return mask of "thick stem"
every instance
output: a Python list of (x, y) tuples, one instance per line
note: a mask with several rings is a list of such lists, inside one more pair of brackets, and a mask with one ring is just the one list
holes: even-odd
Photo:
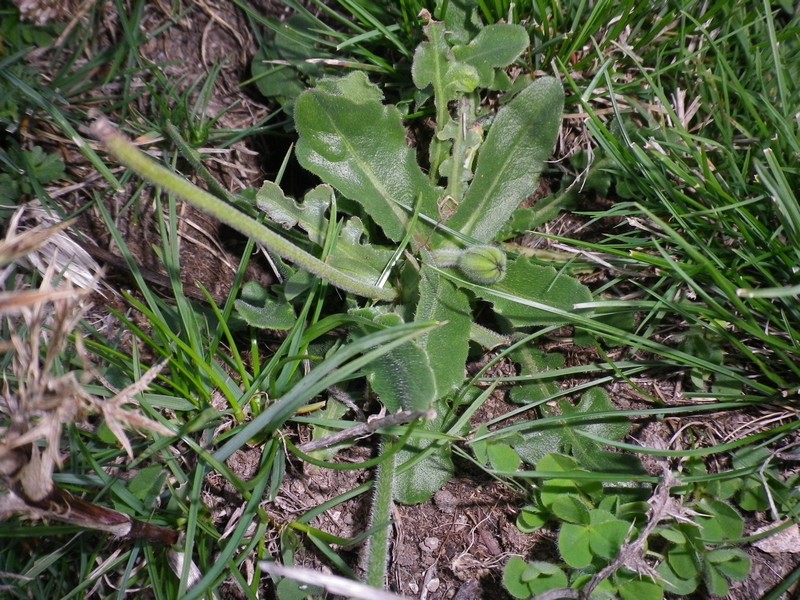
[(389, 545), (391, 528), (394, 493), (394, 485), (396, 466), (396, 456), (390, 456), (377, 468), (371, 514), (371, 525), (376, 529), (365, 548), (367, 555), (367, 565), (366, 584), (381, 589), (385, 587), (386, 583), (389, 555)]
[(172, 193), (259, 243), (286, 260), (343, 290), (357, 295), (390, 302), (396, 298), (396, 292), (390, 288), (381, 288), (367, 284), (341, 272), (292, 244), (257, 221), (160, 165), (140, 151), (104, 118), (99, 118), (91, 125), (92, 133), (118, 161), (152, 183)]

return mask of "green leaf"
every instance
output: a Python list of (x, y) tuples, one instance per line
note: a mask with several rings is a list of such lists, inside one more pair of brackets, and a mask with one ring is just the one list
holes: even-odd
[[(545, 480), (541, 485), (539, 493), (539, 499), (542, 507), (550, 510), (554, 502), (560, 497), (568, 494), (583, 495), (595, 501), (603, 495), (603, 488), (601, 483), (596, 481), (553, 478)], [(539, 460), (536, 464), (536, 471), (552, 473), (579, 471), (583, 471), (574, 458), (561, 454), (550, 454)]]
[(481, 29), (485, 26), (478, 14), (477, 6), (474, 0), (436, 0), (436, 14), (441, 16), (441, 11), (446, 8), (446, 12), (441, 17), (445, 24), (448, 36), (453, 42), (465, 44), (479, 33)]
[(669, 593), (681, 596), (688, 596), (696, 591), (700, 583), (699, 574), (687, 578), (679, 576), (668, 561), (663, 561), (656, 569), (659, 576), (664, 582), (664, 590)]
[[(489, 460), (488, 455), (488, 450), (489, 442), (486, 440), (479, 440), (471, 443), (471, 448), (476, 459), (479, 462), (483, 465), (487, 465)], [(484, 425), (480, 425), (475, 431), (474, 436), (477, 437), (485, 435), (488, 433), (488, 428)]]
[(652, 532), (661, 536), (666, 540), (675, 544), (686, 544), (687, 542), (686, 538), (680, 531), (670, 527), (659, 527)]
[(309, 60), (313, 58), (329, 58), (330, 54), (311, 41), (315, 38), (314, 21), (302, 15), (294, 14), (284, 22), (271, 21), (270, 28), (274, 33), (262, 48), (257, 51), (251, 64), (253, 78), (260, 93), (279, 102), (289, 112), (297, 98), (306, 88), (305, 78), (314, 78), (323, 72), (320, 65)]
[(562, 556), (569, 565), (575, 568), (586, 568), (594, 561), (594, 557), (599, 557), (605, 560), (609, 561), (616, 557), (630, 530), (630, 524), (615, 517), (607, 511), (596, 509), (589, 512), (588, 523), (564, 523), (559, 531), (558, 544)]
[(160, 465), (151, 465), (138, 471), (135, 477), (128, 483), (128, 490), (146, 506), (150, 506), (158, 495), (166, 479), (166, 474)]
[(381, 274), (392, 259), (394, 252), (390, 249), (368, 243), (364, 225), (359, 217), (352, 217), (347, 220), (334, 245), (327, 260), (328, 264), (355, 278), (371, 285), (376, 285)]
[(517, 453), (509, 446), (505, 444), (497, 443), (495, 444), (490, 444), (487, 450), (490, 463), (493, 469), (503, 472), (512, 474), (517, 472), (521, 464), (521, 460)]
[[(617, 582), (617, 588), (619, 595), (622, 600), (662, 600), (664, 596), (664, 590), (662, 586), (655, 582), (644, 579), (635, 579), (631, 578), (621, 582)], [(619, 575), (615, 579), (619, 580)]]
[(298, 71), (292, 66), (285, 64), (272, 64), (267, 61), (276, 60), (264, 49), (260, 49), (254, 56), (251, 64), (252, 74), (259, 92), (267, 98), (271, 98), (287, 109), (291, 109), (296, 99), (306, 88), (300, 79)]
[(574, 422), (563, 429), (563, 443), (573, 454), (584, 468), (592, 470), (604, 470), (608, 464), (615, 464), (612, 456), (610, 461), (604, 460), (605, 456), (597, 452), (598, 448), (596, 443), (578, 435), (575, 430), (581, 429), (600, 437), (611, 440), (618, 440), (623, 438), (629, 433), (631, 426), (627, 418), (621, 417), (605, 417), (594, 419), (590, 418), (592, 413), (614, 412), (616, 408), (611, 402), (607, 392), (602, 388), (596, 387), (589, 390), (582, 395), (578, 404), (574, 407), (566, 400), (559, 401), (559, 407), (563, 416), (580, 415), (587, 417), (578, 424)]
[(588, 524), (590, 521), (590, 512), (585, 503), (580, 500), (576, 495), (570, 494), (566, 494), (555, 499), (550, 507), (553, 514), (559, 519), (568, 523), (581, 524)]
[[(526, 345), (516, 350), (510, 354), (510, 358), (520, 366), (519, 376), (526, 376), (541, 375), (549, 370), (562, 368), (564, 364), (564, 358), (562, 354), (544, 352), (530, 345)], [(510, 395), (512, 401), (522, 404), (538, 403), (554, 396), (560, 389), (558, 383), (544, 379), (538, 379), (530, 382), (519, 382), (511, 388)]]
[(418, 344), (426, 352), (436, 385), (435, 397), (440, 397), (460, 386), (464, 379), (466, 362), (469, 348), (469, 339), (472, 323), (471, 307), (465, 294), (454, 286), (451, 282), (428, 267), (423, 267), (420, 272), (419, 295), (414, 321), (433, 321), (445, 323), (442, 327), (419, 339)]
[(35, 178), (40, 184), (44, 185), (63, 177), (65, 172), (65, 167), (61, 157), (57, 154), (48, 154), (39, 146), (36, 146), (23, 153), (23, 162), (26, 167), (26, 176)]
[(565, 523), (560, 527), (558, 538), (558, 546), (561, 556), (568, 565), (576, 569), (582, 569), (591, 565), (593, 558), (593, 554), (590, 548), (591, 530), (586, 526), (577, 524)]
[[(455, 61), (451, 50), (445, 39), (444, 23), (432, 21), (423, 27), (428, 41), (419, 44), (415, 52), (412, 68), (412, 79), (417, 88), (421, 90), (429, 85), (433, 88), (435, 101), (437, 108), (437, 115), (444, 115), (447, 111), (447, 104), (465, 92), (473, 92), (479, 83), (479, 74), (476, 68), (468, 64)], [(436, 123), (439, 129), (444, 127), (445, 123)]]
[(235, 309), (240, 317), (250, 326), (261, 329), (282, 330), (288, 330), (296, 325), (297, 317), (291, 304), (284, 299), (280, 299), (271, 294), (256, 282), (248, 282), (243, 286), (242, 297), (234, 302)]
[(302, 583), (288, 578), (283, 578), (276, 586), (276, 596), (277, 600), (306, 600), (310, 597), (321, 597), (324, 593), (323, 588)]
[(503, 573), (503, 584), (506, 589), (514, 598), (527, 599), (534, 597), (547, 591), (568, 587), (568, 580), (566, 574), (557, 566), (550, 563), (538, 561), (527, 562), (520, 557), (514, 555), (505, 565)]
[(750, 571), (751, 565), (751, 561), (748, 555), (740, 549), (731, 548), (727, 549), (721, 549), (712, 551), (705, 555), (706, 561), (713, 566), (728, 579), (739, 581), (746, 579)]
[(700, 565), (697, 554), (691, 544), (685, 544), (681, 545), (677, 545), (669, 549), (666, 562), (669, 566), (680, 579), (687, 580), (698, 580), (700, 575)]
[(519, 513), (516, 520), (516, 527), (523, 533), (531, 533), (541, 528), (547, 523), (548, 519), (546, 514), (540, 511), (535, 506), (525, 506)]
[[(414, 341), (410, 341), (381, 356), (367, 366), (364, 371), (372, 389), (377, 393), (382, 403), (392, 413), (402, 410), (410, 411), (429, 410), (435, 398), (435, 383), (426, 352)], [(387, 327), (395, 326), (403, 323), (402, 317), (394, 313), (381, 314), (371, 309), (361, 309), (352, 313), (374, 320), (377, 324)]]
[(572, 200), (569, 194), (556, 194), (537, 200), (533, 207), (525, 207), (514, 210), (509, 220), (505, 223), (496, 237), (497, 241), (504, 241), (533, 230), (547, 222), (556, 218), (562, 209)]
[(610, 513), (601, 509), (597, 509), (590, 512), (590, 526), (592, 533), (590, 540), (590, 547), (594, 555), (601, 557), (610, 561), (616, 557), (631, 531), (630, 523), (617, 518)]
[[(312, 424), (312, 440), (317, 441), (325, 438), (339, 431), (340, 430), (324, 426), (324, 423), (342, 418), (346, 413), (348, 409), (343, 403), (336, 400), (332, 397), (328, 397), (325, 409), (319, 413), (320, 420), (322, 424)], [(320, 460), (328, 460), (334, 456), (343, 448), (351, 444), (351, 442), (345, 442), (326, 448), (311, 452), (311, 456)]]
[[(451, 479), (455, 470), (451, 457), (449, 445), (429, 438), (416, 438), (412, 437), (394, 457), (398, 470), (396, 477), (395, 500), (400, 503), (411, 505), (427, 501)], [(446, 405), (442, 400), (436, 403), (437, 416), (433, 420), (427, 421), (418, 426), (423, 431), (438, 433), (443, 428)], [(416, 458), (425, 453), (424, 458), (405, 471), (399, 472), (402, 465), (408, 461)]]
[(740, 515), (729, 505), (721, 501), (706, 499), (702, 499), (695, 510), (707, 516), (699, 516), (695, 519), (700, 528), (700, 535), (705, 542), (716, 543), (740, 538), (744, 530), (744, 522)]
[(333, 189), (327, 185), (321, 185), (314, 188), (305, 195), (303, 202), (298, 202), (286, 196), (278, 185), (270, 181), (265, 181), (256, 194), (257, 207), (268, 215), (271, 221), (281, 226), (287, 230), (297, 226), (306, 232), (310, 240), (319, 246), (323, 246), (328, 224), (326, 214), (333, 201)]
[(708, 566), (704, 572), (704, 583), (712, 595), (724, 597), (728, 595), (730, 588), (729, 581), (724, 577), (725, 576), (712, 566)]
[[(417, 164), (413, 153), (406, 143), (401, 114), (395, 106), (383, 106), (380, 90), (361, 72), (354, 72), (343, 78), (322, 80), (314, 89), (304, 92), (298, 99), (295, 109), (295, 123), (300, 136), (296, 152), (300, 164), (351, 200), (358, 202), (393, 242), (401, 240), (410, 226), (413, 207), (418, 206), (420, 213), (435, 220), (438, 214), (437, 205), (438, 193)], [(430, 236), (429, 226), (418, 222), (417, 243), (421, 245)]]
[(491, 242), (520, 203), (535, 192), (540, 172), (553, 150), (563, 111), (564, 93), (559, 81), (548, 76), (535, 81), (498, 112), (479, 154), (474, 178), (455, 216), (448, 222), (448, 226), (485, 243)]
[(545, 267), (534, 264), (529, 258), (520, 257), (508, 264), (506, 278), (487, 289), (475, 288), (475, 294), (492, 303), (496, 312), (510, 321), (515, 328), (557, 324), (565, 322), (564, 318), (546, 310), (526, 305), (508, 298), (502, 298), (490, 292), (497, 291), (522, 300), (538, 303), (566, 312), (572, 312), (574, 303), (589, 302), (592, 298), (590, 290), (573, 277), (562, 272), (558, 272), (552, 267)]
[(479, 83), (481, 87), (491, 87), (494, 81), (494, 69), (507, 66), (517, 59), (529, 45), (529, 39), (524, 27), (514, 24), (493, 24), (485, 27), (466, 46), (462, 45), (453, 47), (453, 53), (456, 59), (470, 65), (475, 68), (480, 78)]
[[(614, 412), (615, 408), (603, 388), (593, 388), (581, 396), (579, 403), (574, 408), (566, 398), (557, 404), (557, 412), (565, 416), (580, 414), (586, 417), (578, 423), (574, 421), (567, 423), (554, 422), (544, 428), (522, 433), (523, 441), (515, 444), (514, 448), (525, 461), (531, 464), (537, 464), (543, 454), (561, 451), (571, 451), (582, 467), (592, 470), (601, 471), (605, 470), (629, 472), (642, 472), (642, 467), (638, 460), (620, 462), (620, 456), (602, 451), (597, 443), (580, 435), (578, 431), (586, 431), (604, 438), (614, 440), (623, 438), (630, 429), (630, 423), (623, 417), (605, 417), (592, 419), (591, 414)], [(545, 408), (546, 413), (552, 413), (556, 410)]]
[[(271, 182), (265, 182), (256, 195), (257, 207), (268, 214), (271, 220), (286, 229), (299, 227), (307, 233), (309, 239), (319, 247), (324, 246), (329, 223), (326, 213), (334, 202), (333, 189), (327, 185), (319, 185), (307, 193), (301, 204), (285, 196), (279, 186)], [(371, 285), (376, 283), (385, 267), (392, 260), (393, 250), (370, 244), (365, 241), (366, 235), (362, 221), (357, 217), (352, 217), (346, 220), (326, 260), (328, 264), (358, 280)]]

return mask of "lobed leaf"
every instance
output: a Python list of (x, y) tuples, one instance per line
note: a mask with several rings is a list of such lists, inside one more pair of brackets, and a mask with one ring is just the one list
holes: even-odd
[[(298, 227), (305, 231), (311, 241), (321, 247), (325, 245), (325, 237), (329, 228), (329, 221), (326, 215), (334, 200), (332, 187), (325, 185), (320, 185), (309, 191), (302, 202), (298, 202), (284, 195), (280, 187), (271, 182), (265, 182), (256, 197), (257, 207), (268, 215), (272, 221), (287, 229)], [(393, 251), (367, 242), (363, 222), (357, 217), (352, 217), (346, 220), (326, 259), (328, 264), (358, 280), (371, 285), (375, 285), (383, 270), (393, 257)]]
[[(396, 107), (383, 105), (381, 91), (361, 72), (355, 72), (343, 78), (321, 80), (317, 87), (302, 93), (295, 106), (295, 123), (300, 137), (295, 152), (301, 165), (335, 188), (344, 196), (360, 204), (390, 239), (397, 242), (403, 238), (411, 223), (413, 207), (418, 206), (420, 213), (436, 221), (438, 192), (416, 163), (414, 154), (407, 145), (400, 112)], [(417, 240), (411, 245), (422, 245), (429, 235), (429, 226), (419, 222), (417, 228)]]

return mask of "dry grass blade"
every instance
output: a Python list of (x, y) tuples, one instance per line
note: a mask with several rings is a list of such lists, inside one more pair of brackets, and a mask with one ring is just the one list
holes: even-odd
[[(177, 532), (137, 521), (126, 514), (95, 505), (57, 487), (52, 475), (62, 461), (61, 446), (63, 428), (67, 425), (84, 421), (88, 414), (102, 414), (130, 457), (134, 452), (123, 430), (123, 426), (172, 435), (168, 429), (136, 412), (122, 409), (123, 405), (131, 403), (134, 395), (146, 389), (164, 365), (160, 364), (108, 402), (86, 393), (83, 382), (71, 371), (64, 373), (56, 367), (72, 348), (71, 337), (88, 307), (83, 300), (97, 280), (93, 273), (84, 283), (89, 287), (78, 288), (69, 276), (57, 281), (57, 269), (68, 270), (69, 266), (59, 262), (56, 251), (43, 274), (39, 289), (4, 292), (0, 297), (0, 316), (6, 320), (6, 330), (12, 334), (2, 346), (11, 354), (10, 373), (4, 379), (0, 407), (0, 520), (18, 514), (40, 519), (51, 519), (109, 532), (115, 536), (171, 544), (177, 542)], [(46, 230), (35, 228), (23, 235), (17, 232), (21, 215), (19, 210), (0, 249), (2, 258), (10, 262), (22, 260), (25, 252), (33, 252), (48, 244), (67, 224)], [(75, 336), (74, 349), (84, 365), (84, 374), (93, 372), (79, 336)]]
[(61, 276), (80, 288), (95, 289), (101, 270), (98, 264), (85, 249), (68, 235), (65, 230), (73, 224), (74, 220), (59, 222), (58, 217), (47, 210), (37, 201), (32, 201), (19, 207), (10, 220), (6, 237), (0, 246), (0, 265), (18, 261), (31, 265), (43, 275), (52, 268)]
[(19, 218), (22, 214), (19, 209), (9, 223), (9, 232), (4, 240), (0, 241), (0, 265), (6, 265), (35, 251), (45, 244), (53, 235), (70, 227), (75, 221), (67, 221), (51, 227), (45, 228), (41, 227), (28, 230), (21, 234), (17, 234)]
[(338, 594), (352, 598), (367, 600), (404, 600), (404, 597), (377, 589), (339, 576), (329, 575), (309, 569), (297, 567), (290, 567), (267, 561), (259, 563), (260, 568), (270, 574), (289, 578), (304, 584), (324, 587), (330, 594)]

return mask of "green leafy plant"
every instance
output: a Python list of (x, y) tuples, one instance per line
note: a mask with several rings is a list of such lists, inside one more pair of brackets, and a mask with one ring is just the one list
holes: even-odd
[(6, 132), (18, 130), (26, 110), (30, 107), (31, 103), (19, 89), (10, 83), (9, 76), (28, 85), (35, 85), (38, 77), (37, 69), (25, 62), (25, 56), (32, 47), (47, 47), (53, 40), (57, 31), (51, 26), (42, 27), (21, 20), (17, 7), (0, 8), (0, 71), (8, 75), (0, 78), (0, 125)]
[(531, 598), (544, 591), (566, 588), (564, 566), (569, 567), (569, 587), (581, 590), (590, 597), (605, 597), (610, 593), (623, 598), (662, 598), (664, 594), (691, 595), (703, 586), (713, 594), (723, 596), (728, 593), (730, 582), (743, 580), (749, 572), (750, 560), (743, 551), (732, 547), (742, 536), (744, 525), (742, 517), (727, 503), (701, 494), (692, 499), (674, 497), (669, 476), (653, 492), (649, 503), (645, 501), (650, 493), (647, 487), (612, 487), (592, 478), (576, 459), (562, 454), (550, 454), (537, 461), (535, 473), (543, 478), (535, 493), (535, 503), (521, 509), (516, 524), (522, 532), (531, 533), (551, 523), (556, 523), (558, 550), (563, 560), (562, 564), (531, 562), (516, 558), (506, 563), (503, 585), (517, 598)]
[(413, 51), (419, 40), (418, 15), (423, 8), (431, 9), (433, 3), (417, 0), (383, 4), (365, 3), (360, 0), (340, 0), (328, 4), (317, 0), (312, 3), (317, 8), (291, 0), (284, 2), (291, 13), (286, 20), (260, 16), (240, 2), (253, 21), (267, 29), (260, 37), (260, 48), (251, 61), (252, 79), (260, 93), (279, 104), (288, 115), (292, 115), (294, 105), (300, 94), (327, 74), (357, 70), (369, 72), (395, 90), (406, 108), (410, 103), (415, 91), (408, 70)]
[[(563, 100), (562, 84), (549, 76), (531, 80), (522, 74), (513, 84), (503, 72), (528, 46), (523, 27), (501, 24), (487, 26), (473, 37), (446, 34), (446, 24), (428, 18), (425, 42), (415, 51), (413, 69), (415, 85), (434, 96), (438, 116), (429, 149), (427, 174), (406, 142), (407, 133), (399, 109), (383, 103), (381, 91), (362, 72), (320, 81), (316, 87), (299, 95), (295, 104), (295, 123), (300, 137), (296, 151), (299, 162), (324, 181), (298, 201), (286, 197), (278, 186), (268, 181), (256, 195), (257, 207), (269, 217), (269, 228), (142, 157), (124, 139), (99, 120), (93, 129), (115, 156), (147, 178), (208, 211), (294, 265), (281, 265), (287, 279), (273, 290), (285, 299), (298, 298), (313, 282), (310, 273), (349, 293), (379, 301), (360, 307), (353, 297), (351, 315), (366, 324), (349, 330), (354, 340), (374, 326), (398, 326), (404, 322), (438, 322), (444, 325), (369, 364), (363, 371), (372, 389), (389, 411), (435, 411), (435, 417), (418, 428), (397, 453), (378, 468), (396, 472), (394, 476), (379, 475), (374, 515), (389, 515), (385, 502), (417, 503), (431, 497), (454, 473), (449, 439), (462, 433), (465, 420), (456, 410), (467, 401), (462, 382), (471, 337), (488, 337), (474, 322), (473, 305), (481, 298), (493, 305), (496, 318), (487, 322), (508, 332), (544, 324), (563, 323), (576, 301), (591, 299), (591, 293), (574, 278), (520, 256), (509, 259), (495, 240), (517, 207), (536, 190), (539, 175), (551, 152), (560, 123)], [(486, 89), (509, 89), (504, 105), (494, 114), (484, 107), (480, 95)], [(263, 311), (249, 301), (242, 314), (254, 325), (269, 311), (270, 299), (263, 295)], [(378, 583), (386, 548), (378, 549), (369, 581)], [(340, 219), (340, 207), (351, 215)]]
[(8, 214), (14, 210), (16, 206), (23, 197), (40, 194), (43, 186), (64, 177), (64, 163), (57, 154), (48, 154), (38, 145), (29, 150), (23, 150), (17, 146), (12, 146), (8, 151), (0, 149), (0, 214)]

